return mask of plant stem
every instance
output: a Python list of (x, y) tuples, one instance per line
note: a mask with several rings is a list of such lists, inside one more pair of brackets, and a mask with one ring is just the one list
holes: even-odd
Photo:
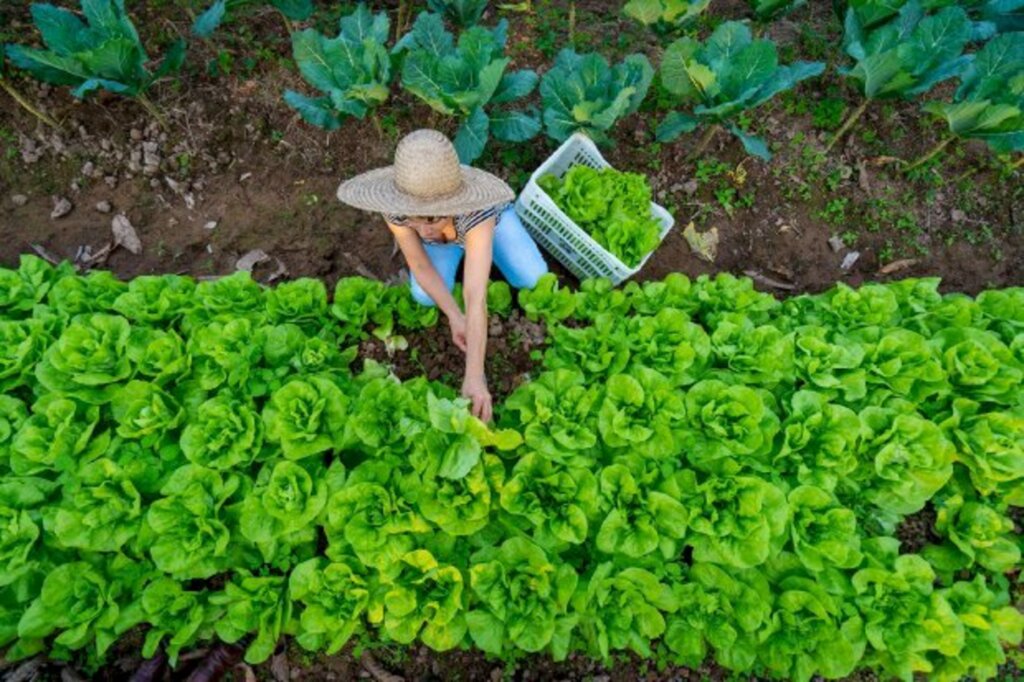
[(828, 153), (835, 145), (848, 131), (853, 125), (865, 112), (871, 101), (870, 99), (865, 99), (851, 114), (846, 120), (837, 132), (824, 151)]
[(55, 128), (61, 127), (57, 121), (45, 113), (37, 109), (22, 96), (6, 79), (0, 78), (0, 85), (16, 102), (40, 121), (49, 126)]
[(152, 117), (156, 119), (161, 128), (166, 130), (168, 126), (166, 118), (148, 98), (144, 93), (140, 93), (137, 97), (137, 100), (140, 104)]
[(379, 139), (383, 141), (385, 136), (378, 112), (375, 108), (371, 114), (371, 119), (375, 129), (378, 135)]
[(701, 155), (707, 148), (710, 145), (720, 128), (719, 124), (712, 124), (707, 127), (697, 146), (690, 155), (690, 159), (695, 159)]
[(937, 144), (927, 153), (903, 169), (905, 172), (909, 172), (923, 165), (940, 153), (956, 138), (951, 136), (942, 140)]
[(574, 37), (576, 25), (576, 4), (574, 0), (570, 4), (568, 28), (568, 39), (570, 44), (574, 44)]
[(1024, 167), (1024, 156), (1023, 156), (1014, 163), (1010, 165), (1010, 171), (1014, 171)]
[(285, 26), (287, 32), (290, 37), (296, 30), (295, 26), (289, 18), (284, 14), (279, 12), (281, 16)]

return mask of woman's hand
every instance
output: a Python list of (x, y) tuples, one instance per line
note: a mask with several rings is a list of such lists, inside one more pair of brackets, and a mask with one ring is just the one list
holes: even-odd
[(467, 351), (467, 325), (465, 316), (460, 313), (448, 317), (449, 324), (451, 331), (453, 343), (464, 353)]
[(490, 422), (492, 418), (492, 398), (487, 386), (486, 378), (482, 376), (474, 377), (467, 376), (464, 380), (462, 388), (462, 396), (468, 399), (472, 402), (472, 414), (478, 418), (485, 422)]

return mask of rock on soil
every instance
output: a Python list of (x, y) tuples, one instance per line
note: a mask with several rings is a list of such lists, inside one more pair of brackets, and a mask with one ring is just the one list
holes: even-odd
[(51, 219), (59, 219), (69, 214), (73, 209), (73, 204), (66, 197), (54, 197), (54, 207), (51, 213)]

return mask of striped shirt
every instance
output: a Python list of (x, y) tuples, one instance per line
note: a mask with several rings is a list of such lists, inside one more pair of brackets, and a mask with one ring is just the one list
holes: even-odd
[[(455, 242), (448, 242), (429, 240), (423, 240), (432, 243), (455, 243), (464, 246), (466, 234), (473, 228), (492, 218), (497, 218), (507, 208), (508, 204), (503, 204), (465, 214), (454, 216), (453, 221), (456, 234)], [(400, 226), (408, 226), (409, 216), (392, 214), (382, 214), (383, 219), (390, 224)]]

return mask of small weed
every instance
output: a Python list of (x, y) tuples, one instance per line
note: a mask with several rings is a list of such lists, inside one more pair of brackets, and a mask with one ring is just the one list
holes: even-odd
[(827, 97), (818, 101), (814, 106), (812, 110), (812, 122), (815, 127), (822, 130), (836, 130), (841, 124), (847, 107), (844, 101), (837, 98)]

